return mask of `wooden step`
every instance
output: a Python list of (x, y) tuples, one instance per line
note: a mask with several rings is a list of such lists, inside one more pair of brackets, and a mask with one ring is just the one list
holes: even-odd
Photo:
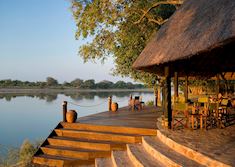
[(65, 167), (76, 167), (86, 165), (94, 165), (94, 159), (86, 160), (77, 159), (71, 158), (62, 157), (49, 155), (43, 154), (39, 155), (34, 156), (32, 162), (35, 164), (44, 165), (42, 166)]
[(106, 151), (88, 150), (80, 149), (68, 147), (62, 147), (47, 145), (45, 146), (40, 148), (44, 154), (50, 155), (63, 157), (76, 158), (84, 160), (92, 159), (96, 158), (105, 157), (109, 157), (110, 155), (110, 151)]
[(56, 129), (54, 130), (57, 136), (70, 137), (84, 139), (98, 140), (107, 141), (113, 141), (129, 143), (141, 143), (142, 139), (142, 137), (138, 135), (124, 134), (116, 134), (118, 133), (112, 134), (114, 133), (96, 132), (86, 131), (76, 130), (58, 129)]
[(48, 138), (47, 140), (50, 145), (58, 146), (62, 146), (78, 148), (90, 149), (97, 150), (109, 151), (112, 150), (126, 150), (126, 144), (124, 143), (113, 142), (107, 141), (89, 140), (87, 139), (78, 139), (66, 137), (55, 136), (51, 138)]
[(228, 167), (230, 166), (226, 164), (217, 160), (211, 158), (203, 154), (188, 147), (183, 145), (184, 144), (178, 143), (164, 135), (161, 131), (158, 131), (157, 136), (157, 137), (161, 142), (165, 144), (169, 147), (180, 154), (181, 154), (189, 159), (193, 160), (200, 164), (206, 166), (210, 166), (212, 167), (217, 166)]
[(90, 124), (76, 123), (68, 123), (62, 122), (60, 123), (63, 128), (79, 130), (95, 131), (102, 132), (120, 133), (125, 132), (125, 134), (130, 134), (147, 135), (157, 135), (157, 131), (156, 129), (138, 128), (131, 127), (115, 126), (97, 125)]
[(151, 167), (163, 167), (167, 166), (158, 161), (154, 158), (148, 154), (142, 146), (141, 144), (128, 144), (127, 147), (127, 152), (128, 156), (131, 160), (131, 162), (135, 165), (133, 166), (144, 167), (146, 166)]
[(134, 167), (134, 166), (131, 162), (128, 156), (126, 151), (112, 151), (111, 157), (112, 159), (112, 163), (114, 167)]
[(95, 167), (113, 167), (112, 161), (111, 158), (96, 158), (95, 161)]
[(204, 166), (200, 164), (190, 159), (189, 159), (173, 150), (173, 149), (169, 147), (163, 143), (156, 137), (152, 137), (146, 136), (147, 137), (143, 137), (143, 142), (142, 144), (145, 149), (149, 154), (151, 156), (152, 156), (159, 161), (167, 166), (172, 167), (188, 166), (193, 167), (197, 167)]

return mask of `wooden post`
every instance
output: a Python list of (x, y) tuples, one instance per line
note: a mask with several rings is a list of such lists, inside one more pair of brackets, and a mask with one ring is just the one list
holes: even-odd
[(188, 76), (186, 74), (185, 79), (185, 93), (184, 91), (185, 99), (186, 104), (188, 101)]
[(108, 111), (111, 111), (112, 98), (112, 96), (109, 96), (108, 99)]
[(155, 101), (155, 105), (157, 108), (158, 100), (158, 91), (156, 87), (157, 86), (154, 86), (154, 91)]
[(176, 71), (174, 74), (174, 100), (175, 102), (178, 97), (178, 74)]
[(63, 122), (66, 122), (66, 118), (67, 108), (67, 101), (63, 101), (62, 107), (63, 109)]
[(220, 83), (219, 74), (217, 74), (216, 77), (216, 94), (217, 96), (220, 92)]
[(166, 100), (165, 95), (165, 83), (164, 82), (166, 81), (163, 81), (163, 84), (161, 90), (162, 88), (162, 102), (161, 102), (163, 114), (165, 118), (165, 111), (166, 113), (165, 108), (165, 98)]
[(158, 91), (157, 99), (158, 97), (157, 103), (158, 101), (159, 106), (161, 106), (161, 88), (159, 84), (157, 88), (158, 89), (157, 93)]
[(165, 72), (165, 119), (168, 118), (166, 119), (168, 120), (164, 120), (168, 122), (167, 125), (168, 123), (168, 128), (171, 129), (172, 116), (171, 101), (171, 83), (170, 70), (169, 66), (166, 66), (164, 70)]

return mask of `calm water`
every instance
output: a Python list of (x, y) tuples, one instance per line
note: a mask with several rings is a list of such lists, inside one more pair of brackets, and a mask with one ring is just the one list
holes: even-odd
[(80, 107), (72, 104), (68, 104), (68, 109), (75, 109), (78, 113), (78, 117), (80, 117), (104, 111), (107, 111), (107, 97), (111, 95), (113, 96), (113, 101), (117, 101), (120, 107), (127, 106), (128, 101), (130, 94), (135, 95), (140, 95), (143, 97), (143, 101), (147, 101), (155, 99), (153, 93), (147, 92), (100, 92), (98, 93), (92, 92), (90, 93), (62, 94), (20, 94), (16, 95), (10, 94), (0, 94), (0, 145), (12, 147), (19, 147), (25, 139), (29, 139), (30, 141), (41, 140), (47, 137), (54, 128), (62, 118), (62, 109), (61, 105), (64, 100), (66, 101), (85, 106), (100, 104), (100, 105), (93, 107)]

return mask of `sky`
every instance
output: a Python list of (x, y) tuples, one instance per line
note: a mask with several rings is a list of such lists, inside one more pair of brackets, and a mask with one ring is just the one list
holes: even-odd
[(114, 82), (119, 80), (132, 81), (130, 78), (123, 78), (111, 75), (111, 70), (114, 66), (112, 57), (103, 64), (99, 63), (95, 64), (90, 62), (84, 64), (82, 59), (78, 54), (78, 48), (86, 41), (82, 40), (75, 40), (76, 25), (73, 19), (72, 14), (69, 8), (70, 4), (69, 0), (0, 0), (0, 80), (5, 79), (16, 79), (24, 81), (45, 81), (48, 76), (55, 78), (60, 82), (71, 81), (76, 78), (87, 79), (95, 79), (97, 82), (103, 80), (109, 80)]

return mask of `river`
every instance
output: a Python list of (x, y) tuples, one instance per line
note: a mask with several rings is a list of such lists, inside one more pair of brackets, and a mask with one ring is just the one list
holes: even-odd
[(114, 101), (119, 103), (119, 107), (127, 106), (130, 93), (134, 96), (138, 95), (142, 97), (144, 102), (149, 101), (154, 99), (154, 96), (152, 92), (137, 92), (126, 91), (122, 92), (102, 92), (60, 93), (39, 93), (35, 94), (27, 93), (19, 93), (17, 94), (9, 93), (0, 94), (0, 145), (8, 147), (19, 147), (25, 139), (27, 139), (33, 142), (37, 140), (44, 140), (54, 128), (62, 118), (62, 101), (68, 101), (68, 109), (75, 109), (78, 113), (78, 117), (81, 117), (105, 111), (107, 111), (108, 106), (107, 102), (107, 98), (112, 95)]

